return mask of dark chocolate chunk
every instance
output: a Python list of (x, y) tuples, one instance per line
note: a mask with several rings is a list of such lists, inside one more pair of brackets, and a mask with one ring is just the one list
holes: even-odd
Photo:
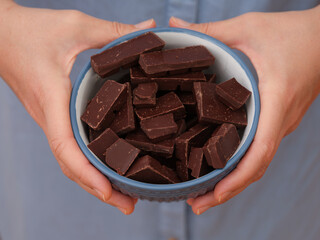
[(127, 88), (125, 84), (120, 84), (112, 80), (107, 80), (101, 88), (96, 95), (88, 105), (85, 111), (81, 117), (81, 120), (86, 123), (90, 127), (95, 130), (99, 130), (100, 129), (109, 127), (113, 120), (115, 116), (114, 111), (119, 111), (123, 105), (126, 101), (127, 95)]
[(106, 50), (101, 53), (91, 56), (91, 65), (95, 72), (101, 77), (105, 77), (113, 74), (118, 71), (120, 67), (124, 66), (128, 67), (135, 64), (138, 60), (140, 54), (145, 52), (157, 50), (161, 50), (165, 44), (165, 42), (152, 32), (148, 32), (120, 44)]
[(203, 149), (201, 148), (191, 148), (189, 157), (188, 168), (191, 169), (191, 176), (195, 177), (193, 178), (198, 178), (210, 172), (211, 169), (210, 168), (207, 163), (207, 162), (204, 157)]
[(141, 120), (140, 124), (141, 128), (148, 137), (150, 139), (157, 142), (163, 140), (170, 138), (173, 134), (177, 132), (178, 128), (177, 124), (175, 123), (174, 118), (172, 113), (162, 115), (155, 117), (147, 119)]
[(218, 128), (207, 142), (203, 148), (204, 153), (208, 164), (209, 165), (215, 168), (223, 168), (236, 150), (240, 143), (240, 139), (235, 125), (225, 123), (218, 127)]
[(213, 64), (215, 59), (213, 55), (203, 46), (193, 46), (189, 47), (175, 49), (170, 49), (162, 51), (158, 51), (147, 53), (141, 54), (139, 60), (139, 64), (146, 74), (152, 74), (183, 69), (198, 67), (205, 67)]
[(193, 93), (189, 92), (181, 92), (177, 94), (179, 98), (184, 106), (188, 115), (196, 115), (197, 113), (196, 101), (194, 96)]
[(233, 78), (229, 80), (219, 84), (216, 87), (216, 93), (220, 100), (221, 101), (229, 107), (234, 110), (236, 110), (243, 106), (250, 96), (251, 92), (244, 87), (239, 83), (237, 82), (235, 78)]
[(127, 87), (127, 98), (126, 102), (119, 112), (117, 112), (113, 121), (110, 127), (112, 130), (120, 136), (125, 134), (135, 129), (135, 118), (132, 103), (132, 97), (130, 83), (126, 82), (128, 83), (125, 83)]
[(174, 139), (169, 139), (156, 143), (152, 143), (144, 133), (144, 132), (140, 130), (140, 129), (130, 133), (126, 136), (126, 141), (130, 143), (141, 150), (142, 150), (149, 153), (153, 155), (161, 156), (167, 158), (173, 157), (172, 156), (174, 149)]
[(131, 68), (130, 72), (132, 84), (136, 85), (137, 84), (149, 82), (155, 82), (158, 84), (159, 90), (164, 90), (171, 91), (176, 90), (180, 85), (180, 90), (183, 91), (192, 91), (193, 87), (193, 82), (200, 81), (206, 81), (205, 75), (201, 72), (189, 72), (176, 75), (168, 75), (160, 77), (149, 77), (144, 74), (142, 70), (137, 67), (133, 68)]
[(158, 88), (157, 83), (153, 82), (149, 82), (151, 83), (142, 83), (137, 86), (133, 91), (134, 98), (133, 100), (133, 104), (138, 108), (150, 107), (154, 107), (156, 104), (156, 94), (158, 90)]
[(135, 97), (134, 96), (133, 104), (134, 104), (136, 108), (147, 108), (154, 107), (156, 104), (156, 98), (154, 97), (155, 98), (143, 99), (139, 99)]
[(190, 177), (189, 176), (189, 171), (187, 165), (185, 163), (181, 163), (183, 162), (179, 160), (177, 161), (176, 162), (176, 170), (177, 174), (182, 181), (188, 181)]
[(117, 141), (120, 138), (109, 128), (108, 128), (102, 132), (98, 137), (87, 145), (88, 147), (100, 160), (105, 161), (105, 159), (104, 155), (106, 151), (106, 149), (110, 147), (113, 143)]
[(152, 97), (155, 97), (158, 90), (158, 86), (156, 82), (152, 82), (148, 83), (143, 83), (138, 85), (133, 91), (134, 96), (140, 99), (144, 99)]
[(234, 124), (239, 127), (245, 127), (247, 124), (247, 118), (246, 111), (244, 106), (239, 109), (235, 111), (229, 108), (218, 99), (216, 92), (216, 84), (207, 82), (194, 82), (194, 93), (197, 103), (197, 107), (198, 119), (200, 123), (215, 123), (219, 124), (226, 123), (230, 123)]
[(171, 92), (170, 92), (158, 98), (157, 101), (156, 106), (152, 108), (143, 108), (135, 109), (136, 114), (140, 120), (146, 119), (158, 116), (170, 113), (173, 113), (174, 117), (176, 121), (185, 117), (186, 114), (185, 109), (183, 105), (178, 97), (175, 93)]
[(216, 74), (205, 74), (207, 81), (207, 82), (214, 83), (216, 82)]
[(126, 173), (129, 168), (140, 152), (140, 150), (133, 146), (123, 139), (118, 139), (117, 141), (112, 144), (109, 148), (107, 148), (105, 155), (105, 161), (109, 167), (110, 167), (115, 170), (118, 174), (123, 175)]
[[(188, 158), (191, 146), (192, 147), (202, 147), (203, 145), (207, 140), (210, 136), (213, 130), (213, 126), (211, 125), (205, 125), (197, 124), (186, 132), (182, 134), (178, 137), (175, 140), (175, 155), (181, 162), (181, 168), (187, 168), (188, 164)], [(184, 175), (184, 176), (179, 175), (182, 180), (185, 181), (189, 179), (188, 175)]]
[(162, 165), (155, 159), (150, 156), (146, 155), (136, 160), (130, 168), (126, 175), (126, 177), (139, 181), (148, 183), (159, 184), (165, 184), (176, 183), (180, 182), (179, 178), (173, 170), (163, 165)]

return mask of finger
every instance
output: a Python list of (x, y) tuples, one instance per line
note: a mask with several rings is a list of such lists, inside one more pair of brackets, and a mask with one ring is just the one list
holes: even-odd
[(93, 195), (102, 201), (108, 204), (118, 208), (120, 211), (126, 215), (131, 215), (129, 214), (133, 213), (137, 199), (134, 199), (128, 196), (116, 191), (117, 190), (112, 189), (111, 197), (107, 200), (103, 199), (102, 200), (100, 195), (96, 193), (96, 191), (85, 185), (80, 181), (75, 180), (78, 184), (80, 186), (89, 193)]
[(49, 143), (54, 155), (58, 161), (63, 163), (64, 168), (69, 170), (72, 176), (84, 185), (95, 191), (99, 194), (99, 198), (107, 201), (111, 196), (112, 188), (110, 183), (105, 176), (101, 173), (93, 166), (90, 163), (79, 148), (74, 138), (71, 128), (69, 113), (70, 88), (59, 88), (58, 86), (54, 86), (48, 94), (47, 98), (45, 101), (45, 125), (44, 130), (48, 138)]
[(129, 33), (144, 29), (156, 27), (156, 24), (153, 18), (136, 24), (135, 25), (129, 24), (125, 24), (117, 22), (112, 22), (96, 18), (86, 15), (81, 22), (83, 23), (82, 25), (81, 38), (78, 39), (83, 43), (81, 51), (91, 48), (100, 48), (110, 42), (120, 37)]
[(181, 19), (175, 17), (171, 17), (169, 21), (170, 28), (171, 27), (187, 28), (192, 30), (201, 32), (211, 36), (223, 42), (229, 46), (233, 48), (238, 48), (238, 46), (244, 38), (243, 33), (241, 33), (241, 27), (239, 27), (239, 17), (234, 18), (222, 21), (213, 22), (196, 24), (187, 22)]
[(218, 183), (213, 191), (197, 198), (193, 201), (192, 206), (193, 212), (199, 215), (210, 208), (225, 202), (245, 189), (249, 185), (255, 181), (259, 180), (263, 175), (271, 161), (277, 149), (284, 134), (282, 127), (282, 123), (284, 118), (285, 110), (280, 101), (277, 92), (271, 93), (267, 91), (261, 91), (261, 112), (256, 135), (250, 147), (245, 155), (234, 170), (226, 177)]

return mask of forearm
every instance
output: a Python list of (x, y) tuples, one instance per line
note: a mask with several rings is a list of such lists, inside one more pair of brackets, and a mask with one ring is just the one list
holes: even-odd
[(317, 75), (315, 82), (315, 87), (318, 91), (318, 94), (320, 94), (320, 60), (319, 62), (320, 56), (320, 46), (318, 43), (318, 42), (320, 38), (320, 3), (319, 5), (312, 9), (311, 9), (313, 21), (311, 23), (314, 27), (314, 38), (315, 44), (311, 47), (314, 47), (316, 52), (317, 52), (318, 57), (318, 61), (315, 62), (317, 63), (310, 63), (316, 65), (315, 68), (317, 72), (316, 77)]
[(15, 14), (13, 9), (19, 6), (12, 0), (0, 0), (1, 1), (0, 6), (0, 37), (1, 35), (0, 42), (0, 75), (4, 80), (5, 78), (4, 74), (5, 75), (4, 71), (6, 68), (6, 57), (13, 45), (12, 40), (15, 31), (16, 22), (12, 16)]

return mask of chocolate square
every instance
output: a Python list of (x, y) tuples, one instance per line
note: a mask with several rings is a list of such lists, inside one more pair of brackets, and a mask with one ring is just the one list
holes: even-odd
[(178, 97), (175, 93), (171, 92), (168, 93), (158, 98), (157, 101), (156, 106), (152, 108), (143, 108), (135, 109), (135, 112), (138, 118), (141, 120), (150, 118), (166, 114), (173, 113), (175, 121), (184, 118), (186, 114), (185, 109), (183, 105)]
[(112, 144), (109, 148), (107, 148), (105, 155), (105, 161), (109, 167), (110, 167), (115, 170), (118, 174), (123, 175), (125, 174), (140, 152), (140, 150), (133, 146), (123, 139), (118, 139), (117, 141)]
[(203, 148), (204, 153), (208, 164), (209, 165), (215, 168), (224, 168), (227, 162), (235, 152), (240, 143), (240, 139), (235, 125), (225, 123), (218, 127), (216, 131), (214, 132), (212, 136), (207, 142)]
[(134, 104), (136, 108), (153, 107), (156, 105), (156, 94), (158, 90), (158, 86), (156, 82), (151, 82), (149, 83), (144, 83), (138, 84), (138, 85), (133, 91), (134, 98), (133, 103)]
[(147, 119), (145, 119), (141, 120), (140, 124), (141, 128), (147, 136), (148, 138), (154, 142), (156, 142), (170, 138), (173, 134), (177, 132), (178, 128), (177, 124), (175, 123), (174, 118), (172, 113), (162, 115)]
[(195, 177), (193, 178), (198, 178), (208, 173), (212, 170), (208, 165), (206, 160), (204, 157), (203, 149), (201, 148), (194, 148), (192, 147), (190, 151), (188, 166), (189, 169), (191, 169), (191, 176)]
[(244, 87), (234, 78), (231, 79), (225, 82), (221, 83), (216, 86), (216, 91), (217, 95), (221, 102), (222, 102), (232, 109), (236, 110), (243, 106), (250, 96), (251, 92)]
[(162, 165), (155, 159), (150, 156), (146, 155), (136, 160), (130, 168), (126, 175), (126, 177), (142, 182), (157, 184), (169, 184), (176, 183), (180, 182), (179, 178), (173, 170), (163, 165)]
[(100, 77), (104, 77), (109, 76), (117, 72), (119, 68), (124, 66), (129, 67), (136, 64), (138, 60), (141, 53), (151, 51), (158, 50), (162, 49), (165, 44), (165, 42), (161, 39), (153, 32), (148, 32), (134, 38), (117, 45), (91, 57), (91, 65), (94, 70)]
[(175, 155), (181, 162), (180, 166), (178, 167), (180, 168), (183, 175), (179, 175), (180, 177), (183, 181), (187, 181), (189, 178), (187, 169), (188, 163), (188, 158), (191, 147), (202, 147), (203, 145), (207, 140), (210, 136), (213, 130), (213, 126), (209, 125), (205, 125), (197, 124), (186, 132), (182, 134), (178, 137), (175, 140)]
[(175, 49), (170, 49), (162, 51), (158, 51), (146, 53), (140, 55), (139, 63), (141, 67), (146, 74), (153, 74), (184, 69), (187, 69), (197, 67), (206, 67), (213, 64), (215, 59), (213, 55), (203, 46), (192, 46), (183, 48)]
[(197, 107), (198, 119), (200, 123), (217, 123), (215, 124), (230, 123), (234, 124), (238, 127), (245, 127), (247, 124), (247, 116), (246, 111), (244, 106), (239, 109), (234, 111), (221, 102), (218, 98), (216, 92), (216, 84), (207, 82), (194, 82), (194, 93), (197, 103)]
[(119, 111), (126, 101), (127, 97), (127, 86), (124, 84), (120, 84), (112, 80), (107, 80), (95, 96), (89, 103), (85, 111), (81, 117), (81, 120), (87, 124), (90, 127), (95, 130), (99, 130), (100, 129), (109, 127), (113, 120), (115, 116), (115, 111)]
[(127, 97), (126, 102), (119, 112), (117, 112), (113, 121), (110, 127), (114, 132), (121, 136), (135, 129), (135, 118), (132, 103), (132, 98), (130, 82), (129, 84), (128, 82), (124, 84), (127, 86)]
[(106, 151), (106, 149), (110, 147), (113, 143), (117, 141), (120, 138), (109, 128), (108, 128), (102, 132), (99, 136), (87, 145), (87, 146), (100, 160), (105, 161), (105, 159), (104, 155)]

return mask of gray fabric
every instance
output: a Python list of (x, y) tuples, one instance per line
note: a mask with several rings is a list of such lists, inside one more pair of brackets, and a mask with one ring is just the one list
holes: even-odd
[[(37, 126), (5, 83), (0, 80), (0, 157), (0, 235), (3, 240), (36, 240), (75, 239), (79, 240), (94, 239), (167, 239), (174, 237), (181, 240), (188, 239), (192, 240), (213, 239), (217, 240), (242, 239), (268, 240), (270, 239), (315, 240), (320, 238), (320, 217), (318, 205), (320, 201), (320, 189), (318, 185), (320, 181), (320, 151), (319, 147), (320, 97), (315, 101), (306, 114), (297, 130), (284, 139), (271, 165), (262, 180), (252, 185), (239, 195), (225, 204), (210, 210), (201, 216), (195, 216), (184, 202), (172, 203), (159, 203), (144, 201), (139, 202), (134, 213), (126, 217), (116, 209), (100, 202), (64, 176), (50, 150), (42, 130)], [(65, 1), (61, 0), (49, 1), (32, 0), (26, 1), (19, 0), (18, 2), (27, 6), (60, 9), (77, 9), (94, 16), (108, 20), (135, 23), (153, 17), (160, 26), (167, 26), (168, 19), (172, 15), (194, 22), (202, 22), (220, 20), (236, 16), (248, 11), (278, 11), (307, 9), (316, 5), (320, 1), (310, 0), (303, 1), (299, 0), (264, 0), (260, 1), (248, 0), (233, 1), (229, 0), (177, 0), (159, 1), (155, 0), (79, 1)], [(90, 50), (79, 55), (71, 75), (72, 82), (94, 51)]]

